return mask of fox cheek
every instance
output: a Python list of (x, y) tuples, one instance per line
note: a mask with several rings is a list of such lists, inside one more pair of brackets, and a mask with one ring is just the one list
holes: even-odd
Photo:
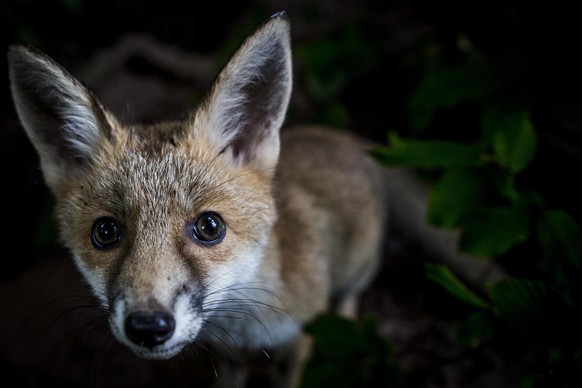
[(78, 256), (73, 257), (76, 265), (85, 280), (89, 285), (93, 293), (99, 300), (104, 307), (109, 307), (109, 299), (107, 295), (107, 277), (104, 269), (97, 266), (90, 266)]

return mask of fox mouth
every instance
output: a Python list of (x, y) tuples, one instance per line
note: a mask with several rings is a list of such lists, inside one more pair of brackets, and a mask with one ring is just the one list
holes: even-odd
[(145, 359), (158, 360), (164, 360), (169, 359), (179, 354), (187, 344), (186, 342), (180, 342), (169, 347), (164, 345), (160, 345), (150, 349), (145, 347), (130, 346), (131, 350), (138, 356)]

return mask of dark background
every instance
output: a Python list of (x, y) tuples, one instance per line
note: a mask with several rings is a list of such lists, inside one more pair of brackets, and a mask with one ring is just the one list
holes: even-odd
[[(541, 193), (551, 207), (567, 210), (579, 220), (582, 115), (580, 42), (582, 33), (578, 12), (561, 2), (544, 3), (496, 1), (453, 2), (389, 1), (238, 1), (190, 2), (167, 0), (160, 2), (10, 0), (0, 3), (1, 43), (4, 52), (12, 42), (25, 41), (47, 53), (95, 91), (105, 104), (128, 121), (142, 119), (146, 121), (183, 116), (196, 102), (242, 39), (273, 13), (285, 10), (291, 20), (295, 67), (295, 88), (287, 123), (313, 122), (345, 126), (383, 144), (390, 129), (410, 136), (409, 100), (422, 79), (434, 69), (464, 61), (469, 44), (472, 54), (507, 68), (533, 107), (532, 118), (540, 140), (537, 157), (519, 184)], [(0, 310), (1, 314), (0, 359), (3, 372), (15, 377), (15, 386), (43, 386), (53, 381), (61, 386), (97, 385), (107, 379), (105, 369), (118, 383), (138, 382), (143, 362), (134, 360), (108, 337), (100, 315), (57, 241), (51, 217), (51, 200), (38, 168), (38, 158), (17, 120), (9, 91), (5, 54), (0, 56), (1, 92), (0, 164), (3, 168), (1, 191), (4, 251), (0, 273)], [(390, 278), (392, 286), (379, 285), (370, 309), (387, 316), (384, 291), (403, 305), (388, 307), (404, 310), (402, 321), (385, 321), (386, 325), (416, 323), (421, 338), (410, 333), (402, 342), (416, 340), (432, 348), (447, 347), (447, 320), (458, 305), (444, 306), (426, 295), (435, 291), (420, 278), (413, 260), (403, 269), (408, 281)], [(472, 373), (474, 386), (516, 385), (515, 365), (506, 354), (470, 359), (471, 369), (458, 366), (452, 378), (442, 362), (409, 362), (408, 369), (419, 373), (418, 386), (454, 386)], [(440, 112), (423, 137), (469, 141), (474, 138), (479, 117), (471, 103)], [(168, 49), (169, 64), (151, 54)], [(158, 367), (147, 364), (148, 373), (155, 375)], [(174, 366), (170, 365), (161, 375), (164, 379)]]

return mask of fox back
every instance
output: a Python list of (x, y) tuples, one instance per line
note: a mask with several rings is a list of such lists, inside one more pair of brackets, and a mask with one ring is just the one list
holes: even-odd
[[(23, 44), (11, 46), (9, 53), (10, 78), (15, 105), (24, 129), (38, 152), (45, 180), (54, 195), (61, 239), (102, 306), (108, 311), (111, 329), (117, 339), (143, 358), (169, 359), (194, 342), (214, 343), (218, 347), (249, 349), (286, 348), (300, 339), (302, 325), (326, 310), (353, 315), (355, 302), (378, 268), (386, 220), (384, 175), (380, 167), (366, 155), (366, 143), (338, 130), (310, 127), (280, 130), (286, 114), (292, 87), (292, 66), (288, 19), (277, 13), (244, 42), (219, 75), (203, 102), (186, 120), (148, 125), (126, 125), (111, 114), (88, 89), (42, 52)], [(289, 363), (299, 364), (297, 353)]]

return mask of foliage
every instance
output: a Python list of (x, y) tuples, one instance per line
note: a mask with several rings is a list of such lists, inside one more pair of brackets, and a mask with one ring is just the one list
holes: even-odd
[[(447, 267), (439, 264), (425, 263), (426, 276), (469, 307), (469, 315), (457, 323), (457, 340), (468, 349), (476, 350), (485, 343), (506, 340), (506, 330), (514, 333), (509, 340), (527, 339), (539, 344), (540, 352), (533, 367), (521, 371), (524, 386), (545, 387), (565, 387), (581, 379), (582, 338), (576, 329), (582, 322), (582, 288), (580, 284), (582, 252), (582, 231), (577, 221), (566, 210), (550, 206), (541, 193), (527, 186), (525, 176), (532, 173), (540, 142), (534, 119), (535, 106), (512, 64), (488, 61), (470, 48), (463, 59), (452, 64), (445, 64), (428, 73), (416, 87), (409, 101), (409, 128), (388, 131), (388, 145), (374, 149), (372, 154), (379, 162), (391, 166), (405, 166), (424, 172), (431, 178), (428, 221), (441, 228), (461, 230), (460, 250), (486, 260), (496, 260), (512, 269), (509, 278), (488, 286), (484, 292), (474, 290)], [(361, 73), (372, 70), (377, 65), (369, 43), (353, 25), (326, 41), (295, 48), (296, 56), (305, 64), (304, 83), (320, 114), (316, 119), (327, 124), (344, 126), (349, 112), (340, 100), (342, 93)], [(308, 329), (316, 339), (315, 356), (307, 367), (306, 384), (352, 386), (357, 380), (360, 386), (367, 386), (366, 373), (356, 374), (347, 359), (358, 360), (365, 354), (378, 362), (377, 346), (363, 340), (363, 333), (354, 324), (325, 317)], [(438, 127), (438, 117), (444, 112), (453, 115), (468, 106), (474, 110), (477, 120), (466, 126), (463, 133), (451, 133)], [(397, 376), (397, 368), (393, 365), (390, 369)]]
[(362, 26), (353, 23), (331, 32), (326, 40), (320, 41), (314, 41), (299, 45), (294, 48), (294, 56), (303, 66), (300, 71), (302, 72), (302, 81), (316, 113), (311, 120), (342, 128), (348, 127), (349, 121), (349, 111), (341, 99), (341, 95), (351, 83), (377, 66), (377, 51), (367, 39), (362, 35)]
[[(512, 272), (508, 278), (488, 286), (486, 296), (478, 296), (443, 264), (426, 264), (427, 277), (442, 286), (448, 293), (476, 309), (464, 322), (459, 322), (459, 340), (470, 348), (496, 336), (495, 322), (499, 322), (517, 333), (519, 338), (528, 338), (539, 343), (543, 350), (545, 363), (537, 370), (523, 372), (525, 383), (535, 387), (547, 386), (549, 380), (553, 387), (575, 386), (571, 382), (580, 382), (580, 359), (582, 352), (582, 337), (579, 330), (582, 321), (581, 286), (582, 230), (574, 218), (564, 210), (549, 207), (540, 193), (519, 186), (520, 179), (535, 159), (538, 140), (529, 105), (525, 103), (509, 103), (520, 99), (513, 95), (506, 75), (494, 66), (469, 61), (463, 65), (444, 69), (427, 77), (419, 86), (411, 100), (412, 124), (416, 138), (403, 139), (394, 132), (389, 133), (389, 145), (373, 150), (373, 155), (382, 163), (394, 166), (405, 166), (432, 171), (437, 178), (433, 183), (429, 201), (429, 221), (442, 228), (459, 229), (462, 233), (460, 249), (487, 260), (498, 259), (501, 263), (524, 262), (520, 255), (527, 251), (526, 268)], [(481, 116), (479, 135), (471, 142), (420, 138), (439, 110), (450, 108), (467, 101), (472, 101), (479, 106)]]
[(314, 336), (316, 342), (314, 353), (309, 361), (301, 388), (322, 387), (348, 388), (386, 386), (395, 388), (404, 387), (404, 379), (394, 360), (390, 343), (378, 334), (375, 321), (369, 317), (359, 324), (332, 314), (326, 314), (317, 318), (306, 328), (306, 332)]

